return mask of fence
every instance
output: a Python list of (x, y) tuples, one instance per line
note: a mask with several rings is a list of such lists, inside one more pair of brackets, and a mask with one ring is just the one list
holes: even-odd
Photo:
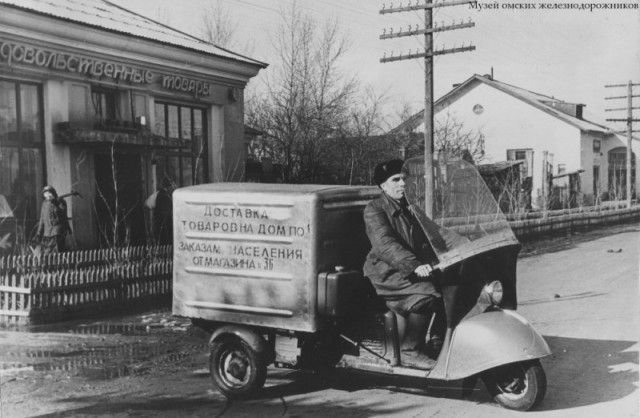
[[(34, 322), (48, 322), (117, 309), (144, 304), (148, 306), (167, 303), (171, 295), (172, 273), (172, 246), (146, 246), (112, 249), (74, 251), (40, 257), (32, 256), (0, 256), (0, 324), (20, 324)], [(640, 219), (640, 205), (630, 208), (586, 208), (530, 214), (519, 219), (510, 219), (510, 225), (519, 239), (531, 239), (537, 236), (561, 232), (568, 232), (597, 225), (627, 222)]]
[(615, 206), (601, 206), (599, 207), (590, 207), (530, 213), (524, 215), (510, 215), (509, 222), (511, 227), (518, 238), (522, 240), (532, 239), (538, 236), (559, 233), (568, 233), (597, 226), (635, 221), (640, 220), (640, 206), (634, 206), (630, 208), (619, 208)]
[(160, 303), (167, 300), (171, 292), (172, 268), (172, 246), (145, 246), (111, 249), (73, 251), (40, 257), (29, 255), (13, 255), (0, 257), (0, 324), (17, 324), (35, 322), (47, 322), (69, 318), (74, 314), (119, 309), (132, 305)]

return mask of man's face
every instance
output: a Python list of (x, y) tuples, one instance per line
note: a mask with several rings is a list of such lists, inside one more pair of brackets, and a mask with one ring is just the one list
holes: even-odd
[(384, 182), (380, 186), (384, 192), (394, 200), (399, 200), (404, 197), (405, 191), (405, 174), (401, 173), (394, 175), (390, 177)]

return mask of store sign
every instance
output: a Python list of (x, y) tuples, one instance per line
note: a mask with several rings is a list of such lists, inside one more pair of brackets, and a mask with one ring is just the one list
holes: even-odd
[(34, 47), (19, 43), (0, 41), (0, 61), (6, 62), (10, 65), (17, 63), (30, 65), (94, 77), (104, 77), (117, 81), (125, 81), (140, 84), (150, 84), (157, 80), (163, 89), (191, 93), (195, 96), (209, 96), (211, 89), (209, 83), (202, 81), (174, 75), (162, 75), (159, 81), (152, 71), (146, 69), (99, 59), (90, 58), (74, 54), (64, 53), (43, 48)]
[(0, 42), (0, 60), (6, 61), (10, 65), (14, 63), (20, 63), (34, 65), (43, 68), (50, 68), (56, 70), (82, 74), (94, 77), (106, 77), (115, 80), (121, 80), (141, 84), (150, 84), (153, 80), (153, 75), (151, 71), (127, 65), (119, 64), (103, 60), (83, 57), (78, 55), (63, 53), (16, 43)]
[(209, 96), (210, 92), (210, 84), (206, 82), (173, 75), (163, 75), (161, 83), (162, 87), (166, 89), (192, 93), (196, 96)]

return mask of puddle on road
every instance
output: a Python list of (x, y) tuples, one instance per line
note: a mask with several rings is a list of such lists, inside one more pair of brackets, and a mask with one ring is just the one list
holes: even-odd
[[(171, 317), (161, 313), (136, 318), (132, 321), (118, 322), (111, 320), (91, 322), (72, 322), (31, 326), (23, 327), (15, 330), (31, 334), (37, 333), (42, 342), (41, 348), (8, 346), (6, 350), (0, 350), (0, 376), (14, 376), (26, 373), (47, 373), (59, 372), (72, 376), (80, 376), (92, 379), (111, 379), (120, 377), (140, 375), (147, 373), (153, 368), (172, 368), (177, 363), (184, 365), (192, 363), (196, 366), (202, 366), (203, 358), (208, 352), (206, 340), (188, 340), (186, 331), (189, 323), (187, 319)], [(48, 345), (50, 333), (57, 333), (54, 339), (59, 342), (61, 334), (68, 334), (68, 346)]]
[(8, 326), (3, 328), (18, 331), (45, 333), (51, 333), (94, 334), (113, 335), (118, 334), (127, 336), (140, 335), (145, 335), (160, 330), (185, 331), (190, 325), (190, 321), (184, 318), (170, 319), (165, 319), (151, 318), (146, 320), (131, 322), (115, 322), (111, 320), (99, 321), (89, 323), (85, 322), (74, 322), (34, 325), (26, 325)]
[(170, 367), (177, 363), (192, 363), (197, 366), (202, 362), (202, 358), (196, 358), (207, 352), (207, 344), (194, 344), (184, 347), (177, 347), (173, 344), (143, 343), (133, 343), (114, 346), (91, 347), (69, 351), (41, 350), (30, 349), (18, 351), (5, 351), (0, 356), (0, 376), (14, 375), (29, 372), (43, 373), (62, 372), (72, 376), (81, 376), (91, 379), (109, 379), (146, 374), (153, 367)]

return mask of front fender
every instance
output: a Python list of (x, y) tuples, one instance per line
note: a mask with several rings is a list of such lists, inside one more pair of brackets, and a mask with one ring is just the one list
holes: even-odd
[(551, 351), (543, 338), (531, 325), (526, 319), (514, 311), (508, 310), (501, 310), (479, 314), (462, 321), (454, 330), (451, 337), (450, 343), (441, 354), (436, 365), (429, 375), (429, 378), (449, 380), (461, 379), (504, 364), (540, 358), (550, 355)]
[(269, 363), (273, 361), (274, 356), (274, 352), (272, 348), (265, 340), (262, 336), (253, 329), (249, 327), (238, 325), (225, 325), (215, 330), (209, 340), (209, 345), (213, 344), (215, 340), (226, 335), (232, 335), (244, 341), (257, 353), (266, 355)]

